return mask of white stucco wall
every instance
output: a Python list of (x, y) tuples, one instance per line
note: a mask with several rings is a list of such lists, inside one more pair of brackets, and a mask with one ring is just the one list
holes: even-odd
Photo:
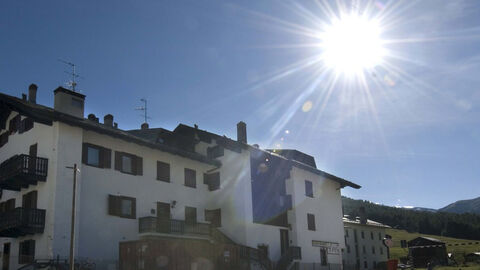
[[(287, 194), (291, 194), (294, 207), (292, 211), (289, 211), (289, 221), (292, 226), (292, 230), (290, 236), (293, 245), (301, 247), (302, 253), (302, 262), (313, 262), (320, 263), (320, 247), (312, 246), (312, 240), (319, 241), (338, 243), (340, 249), (344, 247), (343, 235), (342, 212), (340, 189), (340, 185), (336, 182), (321, 177), (317, 175), (299, 168), (293, 167), (291, 172), (291, 176), (287, 181)], [(328, 263), (335, 264), (341, 264), (342, 259), (341, 254), (328, 254)], [(308, 230), (307, 215), (309, 213), (315, 215), (315, 222), (316, 230), (312, 231)], [(313, 185), (313, 198), (307, 197), (305, 191), (305, 180), (311, 181)]]

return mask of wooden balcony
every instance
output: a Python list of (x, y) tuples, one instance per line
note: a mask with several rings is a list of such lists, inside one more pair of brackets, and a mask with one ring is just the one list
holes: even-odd
[(4, 212), (0, 212), (0, 237), (10, 237), (15, 238), (20, 236), (24, 236), (30, 234), (43, 233), (45, 225), (45, 215), (46, 211), (42, 209), (31, 209), (20, 207)]
[(30, 185), (36, 185), (38, 181), (46, 181), (48, 168), (48, 159), (26, 155), (22, 154), (23, 155), (16, 155), (0, 164), (0, 189), (19, 191), (23, 188), (27, 188)]
[(160, 234), (174, 236), (185, 236), (194, 237), (209, 238), (211, 234), (211, 229), (210, 224), (206, 223), (189, 223), (182, 220), (168, 219), (158, 219), (157, 217), (149, 217), (145, 217), (139, 218), (139, 234), (152, 234), (150, 235)]

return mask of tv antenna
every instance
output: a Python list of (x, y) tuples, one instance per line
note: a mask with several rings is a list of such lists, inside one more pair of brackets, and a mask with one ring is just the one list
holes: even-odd
[(69, 66), (73, 69), (72, 70), (71, 72), (64, 71), (68, 74), (71, 75), (72, 79), (71, 81), (67, 82), (67, 84), (71, 89), (71, 90), (75, 92), (77, 90), (75, 89), (77, 85), (76, 79), (81, 77), (76, 73), (76, 65), (73, 63), (60, 59), (57, 60)]
[(143, 111), (144, 123), (147, 123), (147, 119), (151, 119), (150, 118), (147, 113), (147, 100), (145, 98), (141, 98), (140, 101), (143, 102), (143, 106), (135, 108), (135, 110), (138, 110)]

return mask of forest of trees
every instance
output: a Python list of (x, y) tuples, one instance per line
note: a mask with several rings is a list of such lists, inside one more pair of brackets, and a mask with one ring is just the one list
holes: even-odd
[(375, 204), (368, 201), (351, 199), (346, 197), (342, 197), (344, 214), (349, 215), (354, 217), (359, 216), (359, 208), (363, 205), (368, 219), (374, 220), (390, 226), (393, 228), (403, 229), (412, 232), (416, 232), (426, 234), (445, 236), (457, 238), (476, 240), (480, 240), (480, 215), (474, 214), (458, 214), (443, 212), (432, 212), (411, 210), (403, 208), (398, 208)]

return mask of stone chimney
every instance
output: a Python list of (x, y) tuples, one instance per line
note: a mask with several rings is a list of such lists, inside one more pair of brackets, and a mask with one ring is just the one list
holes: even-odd
[(141, 127), (142, 130), (145, 130), (149, 128), (149, 124), (145, 122), (145, 123), (142, 124)]
[(108, 114), (104, 116), (104, 125), (105, 125), (109, 127), (113, 127), (113, 116), (114, 115)]
[(31, 84), (28, 89), (28, 101), (32, 103), (36, 103), (36, 99), (37, 91), (38, 88), (37, 85), (33, 84)]
[(363, 206), (359, 208), (359, 214), (360, 220), (360, 224), (365, 224), (367, 223), (367, 219), (365, 210), (365, 206), (364, 208)]
[(247, 136), (246, 123), (242, 122), (244, 121), (239, 121), (241, 122), (237, 123), (237, 140), (238, 142), (247, 143)]
[(62, 87), (58, 87), (54, 92), (54, 110), (60, 112), (84, 119), (84, 107), (85, 95), (73, 91)]

